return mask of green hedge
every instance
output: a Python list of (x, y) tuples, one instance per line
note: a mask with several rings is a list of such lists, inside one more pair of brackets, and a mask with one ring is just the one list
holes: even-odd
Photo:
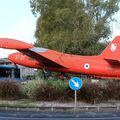
[[(3, 81), (0, 81), (0, 98), (3, 99), (12, 99), (27, 98), (36, 101), (43, 101), (41, 100), (48, 101), (53, 101), (55, 100), (63, 102), (64, 101), (74, 101), (74, 91), (69, 88), (68, 81), (56, 80), (49, 80), (45, 81), (41, 79), (39, 80), (32, 80), (27, 82), (21, 83), (20, 83), (16, 81), (7, 80)], [(104, 86), (104, 87), (99, 84), (95, 84), (91, 83), (87, 84), (83, 84), (83, 86), (78, 92), (77, 90), (77, 95), (78, 101), (82, 101), (90, 103), (97, 103), (111, 99), (120, 100), (120, 94), (119, 89), (120, 91), (120, 86), (119, 82), (111, 82)]]

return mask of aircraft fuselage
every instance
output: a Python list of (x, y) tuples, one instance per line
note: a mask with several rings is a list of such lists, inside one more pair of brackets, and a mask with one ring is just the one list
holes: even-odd
[(49, 70), (54, 71), (67, 72), (85, 74), (98, 76), (109, 77), (120, 77), (120, 64), (115, 65), (117, 64), (112, 65), (110, 64), (100, 56), (85, 56), (73, 55), (62, 53), (62, 54), (58, 52), (54, 54), (54, 51), (49, 50), (46, 52), (42, 54), (46, 54), (46, 57), (49, 53), (49, 56), (56, 58), (56, 62), (58, 62), (60, 61), (65, 64), (69, 68), (60, 68), (48, 66), (44, 66), (41, 60), (41, 63), (33, 59), (32, 58), (22, 54), (22, 53), (19, 52), (11, 54), (9, 57), (10, 60), (17, 64), (18, 64), (29, 67), (41, 69), (45, 67)]

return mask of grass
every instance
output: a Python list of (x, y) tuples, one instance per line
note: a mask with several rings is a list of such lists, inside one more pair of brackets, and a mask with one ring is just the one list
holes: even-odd
[(27, 99), (22, 99), (22, 100), (8, 101), (0, 101), (0, 107), (4, 107), (17, 108), (30, 108), (34, 107), (33, 102), (31, 100)]
[[(47, 107), (61, 107), (62, 104), (62, 107), (70, 107), (70, 106), (74, 107), (74, 101), (72, 102), (65, 102), (61, 103), (54, 101), (56, 102), (51, 101), (53, 102), (47, 102), (49, 101), (45, 102), (40, 101), (42, 102), (34, 102), (28, 99), (20, 99), (22, 100), (8, 101), (0, 101), (0, 107), (3, 108), (5, 107), (10, 108), (32, 108)], [(94, 104), (97, 106), (107, 106), (109, 107), (111, 105), (119, 106), (120, 105), (120, 101), (112, 100), (108, 101), (110, 100), (97, 104)], [(95, 106), (92, 104), (84, 103), (79, 101), (77, 102), (77, 106), (92, 106), (90, 107)]]

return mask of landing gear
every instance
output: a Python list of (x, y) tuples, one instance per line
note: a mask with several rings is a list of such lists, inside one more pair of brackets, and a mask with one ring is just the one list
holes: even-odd
[(14, 65), (16, 69), (18, 69), (18, 65), (15, 63), (12, 64)]
[(51, 74), (51, 72), (45, 68), (43, 70), (43, 74), (44, 80), (48, 79)]

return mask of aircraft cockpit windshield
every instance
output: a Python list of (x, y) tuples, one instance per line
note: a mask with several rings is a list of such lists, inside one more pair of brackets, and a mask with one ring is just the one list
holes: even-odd
[(43, 48), (33, 47), (35, 48), (31, 48), (30, 50), (36, 52), (45, 52), (49, 49)]

